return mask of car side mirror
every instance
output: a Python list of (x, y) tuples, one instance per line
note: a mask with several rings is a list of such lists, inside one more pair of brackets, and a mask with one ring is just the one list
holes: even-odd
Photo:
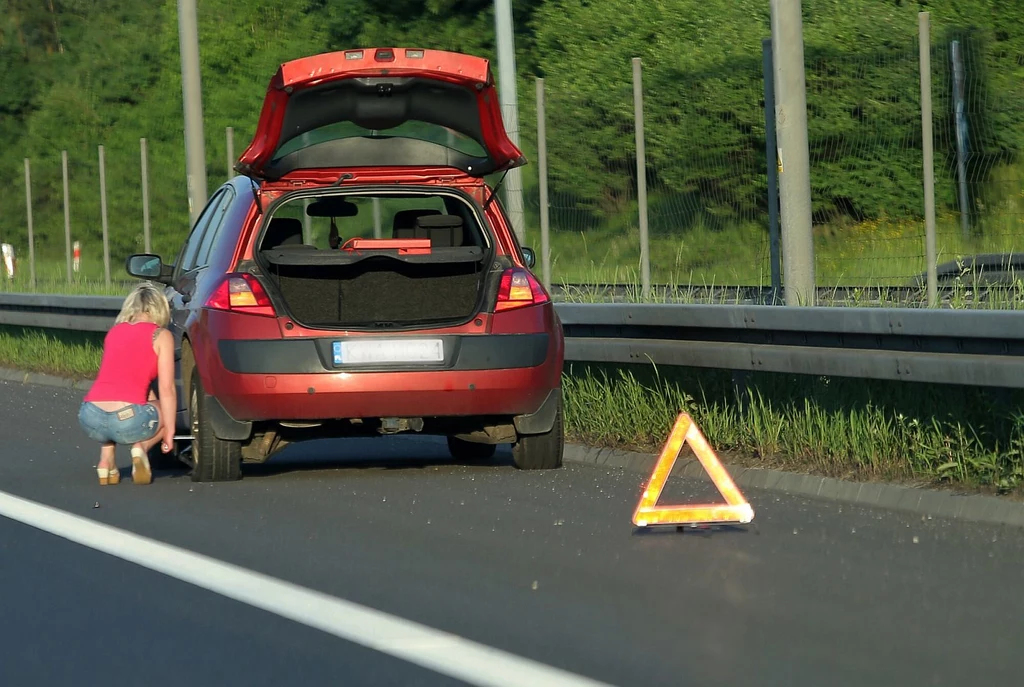
[(174, 270), (169, 266), (163, 264), (159, 256), (151, 254), (135, 254), (128, 257), (126, 263), (126, 270), (128, 274), (134, 277), (166, 283), (169, 282)]
[(522, 250), (523, 255), (526, 266), (531, 269), (535, 266), (536, 262), (536, 256), (532, 248), (524, 247)]

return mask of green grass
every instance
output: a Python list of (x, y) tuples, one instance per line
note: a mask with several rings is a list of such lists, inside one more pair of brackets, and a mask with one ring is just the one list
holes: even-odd
[(98, 370), (102, 354), (103, 334), (97, 333), (0, 326), (0, 367), (51, 374), (80, 380), (92, 378)]
[(654, 451), (661, 447), (678, 413), (685, 410), (693, 416), (714, 446), (733, 461), (750, 466), (772, 467), (843, 478), (958, 485), (1019, 494), (1024, 482), (1024, 415), (1019, 410), (1024, 393), (999, 393), (972, 388), (764, 374), (752, 375), (740, 389), (747, 389), (746, 401), (739, 401), (728, 371), (658, 370), (650, 366), (610, 367), (573, 364), (567, 368), (565, 383), (567, 434), (576, 440), (589, 444)]

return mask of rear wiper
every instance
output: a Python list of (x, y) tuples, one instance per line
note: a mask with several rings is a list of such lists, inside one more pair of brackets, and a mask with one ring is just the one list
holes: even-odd
[(507, 175), (510, 169), (506, 169), (504, 173), (495, 186), (491, 194), (485, 202), (483, 208), (485, 213), (491, 203), (495, 198)]
[(332, 184), (332, 187), (339, 187), (342, 183), (348, 179), (353, 178), (353, 174), (345, 172)]

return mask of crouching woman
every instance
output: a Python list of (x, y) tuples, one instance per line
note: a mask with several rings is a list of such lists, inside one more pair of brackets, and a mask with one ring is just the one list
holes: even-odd
[[(131, 445), (132, 477), (135, 484), (149, 484), (153, 479), (148, 457), (149, 450), (162, 440), (162, 452), (169, 453), (173, 446), (177, 403), (174, 376), (174, 346), (172, 334), (166, 329), (170, 317), (168, 303), (162, 291), (152, 284), (142, 283), (129, 293), (113, 326), (106, 335), (100, 369), (80, 408), (78, 421), (88, 437), (101, 443), (100, 459), (97, 469), (100, 485), (117, 484), (121, 479), (115, 460), (116, 445)], [(151, 392), (153, 380), (158, 380), (158, 397)]]

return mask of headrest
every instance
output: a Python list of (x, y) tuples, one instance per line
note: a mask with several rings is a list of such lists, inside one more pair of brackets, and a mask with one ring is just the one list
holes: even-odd
[(393, 229), (405, 229), (412, 228), (419, 217), (431, 215), (439, 215), (440, 211), (433, 209), (409, 209), (405, 210), (401, 210), (395, 213), (393, 221)]
[(277, 217), (272, 219), (264, 234), (261, 249), (268, 250), (283, 246), (302, 244), (303, 240), (302, 222), (296, 218), (282, 217)]
[(439, 214), (430, 216), (421, 216), (416, 219), (416, 226), (419, 228), (461, 228), (463, 224), (462, 218), (456, 215), (442, 215)]
[(432, 247), (461, 247), (464, 239), (463, 232), (463, 221), (459, 216), (449, 215), (433, 215), (431, 216), (422, 216), (416, 219), (414, 234), (416, 238), (430, 238)]

